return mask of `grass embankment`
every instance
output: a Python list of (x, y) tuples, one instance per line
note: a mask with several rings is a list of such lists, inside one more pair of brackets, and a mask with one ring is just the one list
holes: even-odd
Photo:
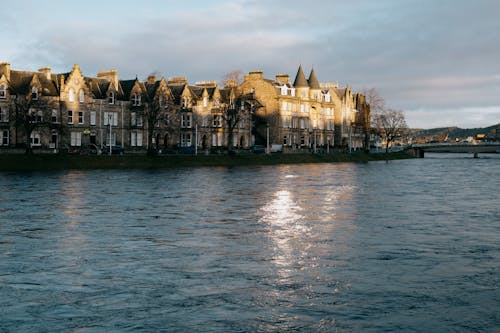
[[(286, 164), (313, 163), (352, 162), (363, 162), (383, 160), (387, 157), (383, 154), (371, 154), (361, 153), (345, 154), (337, 153), (335, 154), (277, 154), (265, 155), (245, 154), (232, 156), (228, 155), (166, 155), (153, 157), (144, 155), (105, 156), (89, 155), (54, 155), (36, 154), (32, 155), (10, 154), (0, 154), (0, 171), (25, 171), (48, 170), (83, 169), (110, 169), (161, 168), (184, 167), (217, 166), (271, 165)], [(388, 159), (403, 159), (412, 157), (405, 153), (390, 153)]]

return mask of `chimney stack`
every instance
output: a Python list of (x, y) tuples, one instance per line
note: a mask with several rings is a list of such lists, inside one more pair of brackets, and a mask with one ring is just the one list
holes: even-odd
[(44, 68), (40, 68), (38, 71), (44, 75), (47, 79), (47, 80), (51, 80), (51, 68), (49, 67), (42, 67)]
[(1, 62), (0, 65), (0, 78), (3, 75), (5, 75), (8, 81), (9, 79), (10, 81), (10, 64), (7, 62)]

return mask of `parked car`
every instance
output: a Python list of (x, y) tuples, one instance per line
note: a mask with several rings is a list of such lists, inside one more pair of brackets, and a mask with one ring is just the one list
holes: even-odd
[(265, 147), (262, 145), (254, 145), (253, 147), (252, 145), (251, 151), (256, 154), (262, 154), (266, 152)]
[[(125, 151), (125, 150), (123, 147), (114, 145), (114, 146), (111, 147), (111, 151), (113, 155), (123, 155)], [(109, 146), (104, 146), (102, 149), (102, 154), (109, 154)]]

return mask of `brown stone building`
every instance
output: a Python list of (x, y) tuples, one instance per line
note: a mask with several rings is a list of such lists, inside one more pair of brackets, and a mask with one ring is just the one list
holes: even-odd
[(49, 151), (79, 151), (92, 147), (98, 150), (109, 151), (111, 147), (118, 146), (132, 152), (145, 150), (166, 152), (180, 149), (185, 151), (218, 149), (249, 148), (255, 144), (279, 146), (285, 152), (357, 148), (363, 147), (369, 123), (369, 107), (363, 95), (353, 93), (349, 87), (341, 88), (332, 83), (320, 84), (313, 68), (307, 80), (300, 66), (293, 83), (288, 75), (276, 75), (275, 80), (265, 79), (261, 71), (250, 72), (239, 86), (230, 81), (221, 89), (213, 80), (190, 85), (185, 77), (162, 79), (151, 76), (144, 82), (137, 79), (120, 80), (116, 70), (100, 71), (96, 77), (85, 76), (77, 64), (67, 73), (53, 74), (50, 68), (42, 68), (37, 71), (24, 71), (12, 70), (9, 63), (0, 63), (0, 148), (25, 148)]

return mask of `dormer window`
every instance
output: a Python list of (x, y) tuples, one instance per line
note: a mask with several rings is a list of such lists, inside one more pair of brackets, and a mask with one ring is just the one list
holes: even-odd
[(85, 94), (83, 89), (80, 89), (79, 92), (79, 101), (80, 103), (84, 103), (85, 99)]
[(137, 94), (134, 94), (133, 97), (133, 105), (136, 106), (140, 106), (141, 104), (141, 95)]
[(38, 100), (38, 89), (35, 87), (33, 87), (31, 91), (31, 99), (34, 100)]
[(214, 98), (214, 105), (216, 108), (220, 106), (220, 101), (217, 97), (215, 100)]
[(281, 95), (285, 95), (283, 96), (287, 95), (288, 89), (286, 85), (283, 85), (281, 88)]
[(114, 104), (115, 102), (115, 97), (114, 92), (110, 92), (108, 96), (108, 103), (110, 104)]
[(324, 98), (325, 102), (329, 102), (331, 101), (331, 97), (329, 93), (325, 93), (327, 94), (324, 94)]
[(292, 98), (293, 97), (295, 97), (295, 88), (291, 88), (290, 90)]
[(208, 105), (208, 99), (205, 95), (205, 97), (203, 97), (203, 107), (207, 107)]
[(4, 85), (0, 85), (0, 98), (6, 98), (6, 86)]
[(71, 87), (68, 92), (68, 98), (69, 102), (74, 102), (75, 100), (75, 94), (73, 89)]

